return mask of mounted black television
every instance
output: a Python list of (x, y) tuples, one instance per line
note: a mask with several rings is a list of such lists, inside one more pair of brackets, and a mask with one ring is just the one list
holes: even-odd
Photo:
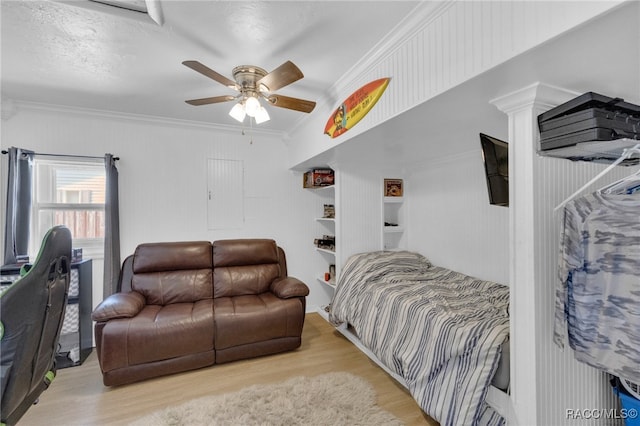
[(490, 205), (509, 206), (508, 149), (508, 143), (497, 139), (480, 132), (480, 140), (481, 144), (489, 198)]

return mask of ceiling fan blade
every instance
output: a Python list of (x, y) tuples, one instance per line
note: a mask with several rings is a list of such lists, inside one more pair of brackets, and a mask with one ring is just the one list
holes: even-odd
[(309, 113), (315, 108), (316, 102), (275, 94), (265, 97), (271, 105), (303, 112)]
[(240, 90), (240, 89), (236, 82), (220, 74), (197, 61), (190, 60), (182, 62), (182, 64), (212, 79), (232, 89), (236, 90)]
[(184, 101), (190, 105), (197, 106), (211, 104), (229, 101), (236, 99), (236, 97), (231, 95), (223, 95), (225, 96), (220, 96), (196, 99)]
[(298, 67), (290, 61), (288, 61), (269, 73), (256, 82), (258, 89), (262, 85), (266, 87), (267, 91), (273, 92), (294, 82), (304, 77), (304, 75)]

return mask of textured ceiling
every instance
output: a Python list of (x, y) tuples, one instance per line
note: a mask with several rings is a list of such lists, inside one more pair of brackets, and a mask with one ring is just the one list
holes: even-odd
[[(153, 1), (160, 5), (163, 25), (156, 24), (148, 15), (96, 4), (85, 0), (61, 1), (22, 1), (2, 0), (1, 7), (2, 98), (9, 99), (229, 125), (237, 124), (228, 114), (232, 103), (196, 107), (185, 104), (184, 100), (236, 93), (182, 65), (183, 60), (196, 60), (232, 79), (231, 71), (236, 65), (249, 64), (272, 70), (287, 60), (293, 61), (305, 74), (305, 78), (278, 91), (283, 95), (318, 101), (337, 102), (346, 95), (333, 93), (334, 84), (397, 26), (419, 3), (406, 1), (356, 1), (352, 2), (306, 1)], [(260, 125), (267, 130), (288, 131), (304, 114), (270, 106), (271, 121)]]

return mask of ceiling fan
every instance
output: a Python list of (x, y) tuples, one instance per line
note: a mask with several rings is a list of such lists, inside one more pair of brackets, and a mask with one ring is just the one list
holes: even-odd
[(227, 78), (197, 61), (189, 60), (181, 63), (186, 66), (240, 93), (236, 95), (225, 95), (184, 101), (191, 105), (197, 106), (239, 100), (229, 113), (235, 119), (242, 122), (247, 114), (254, 118), (257, 124), (270, 120), (268, 112), (259, 102), (260, 98), (266, 100), (268, 104), (278, 107), (309, 113), (314, 109), (316, 102), (279, 95), (274, 92), (304, 77), (299, 68), (289, 60), (269, 73), (263, 69), (252, 65), (243, 65), (235, 67), (232, 72), (234, 80)]

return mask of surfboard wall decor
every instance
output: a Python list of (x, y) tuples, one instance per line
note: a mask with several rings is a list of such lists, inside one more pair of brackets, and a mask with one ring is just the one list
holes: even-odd
[(350, 95), (330, 116), (323, 132), (333, 138), (337, 137), (356, 125), (373, 107), (382, 95), (388, 85), (390, 78), (387, 77), (372, 81), (363, 86)]

